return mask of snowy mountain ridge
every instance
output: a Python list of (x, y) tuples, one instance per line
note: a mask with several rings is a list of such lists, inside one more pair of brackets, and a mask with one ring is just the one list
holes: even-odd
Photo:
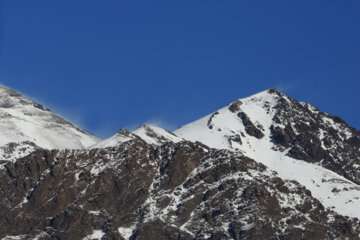
[(323, 112), (307, 103), (299, 102), (279, 91), (270, 89), (246, 98), (239, 99), (212, 113), (172, 132), (151, 124), (145, 124), (132, 131), (123, 129), (109, 138), (101, 140), (61, 118), (44, 107), (10, 89), (0, 87), (0, 193), (4, 196), (0, 201), (0, 214), (7, 217), (0, 219), (0, 239), (49, 239), (196, 240), (284, 239), (360, 239), (360, 133), (339, 118)]
[[(348, 127), (342, 122), (337, 123), (327, 114), (321, 113), (309, 104), (299, 103), (280, 92), (273, 90), (268, 90), (244, 99), (240, 99), (221, 109), (175, 131), (178, 136), (191, 141), (198, 141), (213, 148), (224, 149), (241, 152), (245, 155), (258, 161), (275, 171), (284, 179), (295, 180), (308, 188), (316, 198), (320, 200), (324, 205), (344, 215), (360, 218), (360, 211), (358, 207), (360, 203), (360, 185), (356, 184), (347, 175), (340, 171), (332, 171), (331, 166), (323, 165), (324, 159), (310, 160), (290, 154), (292, 148), (290, 143), (297, 144), (295, 140), (300, 131), (296, 132), (296, 122), (287, 123), (283, 120), (289, 119), (289, 115), (284, 119), (280, 118), (282, 111), (287, 112), (296, 105), (300, 105), (312, 114), (319, 114), (331, 132), (338, 136), (340, 142), (350, 139), (358, 134), (355, 130)], [(274, 129), (279, 129), (284, 132), (287, 126), (295, 133), (291, 136), (286, 135), (281, 137), (288, 138), (289, 146), (276, 145)], [(320, 127), (312, 129), (314, 135), (318, 135), (321, 149), (328, 151), (325, 141), (328, 133)], [(360, 176), (358, 166), (355, 162), (356, 159), (350, 159), (353, 163), (353, 169)], [(359, 158), (360, 148), (355, 149), (355, 153)], [(311, 141), (312, 134), (306, 137)], [(299, 116), (306, 116), (302, 111)], [(310, 142), (306, 145), (316, 145)], [(312, 124), (305, 122), (305, 126)]]
[(93, 148), (99, 148), (114, 147), (123, 143), (134, 139), (139, 138), (146, 142), (146, 143), (154, 145), (159, 146), (167, 142), (172, 142), (176, 143), (184, 140), (180, 138), (173, 133), (160, 127), (150, 124), (144, 124), (131, 132), (125, 129), (120, 130), (119, 132), (107, 139), (101, 141), (90, 147)]
[(99, 140), (94, 136), (84, 131), (57, 115), (53, 113), (48, 109), (41, 105), (27, 98), (13, 90), (4, 87), (0, 87), (0, 131), (1, 135), (0, 142), (0, 147), (9, 143), (18, 143), (27, 141), (32, 142), (41, 147), (51, 149), (60, 149), (69, 148), (78, 149), (85, 148), (96, 143)]

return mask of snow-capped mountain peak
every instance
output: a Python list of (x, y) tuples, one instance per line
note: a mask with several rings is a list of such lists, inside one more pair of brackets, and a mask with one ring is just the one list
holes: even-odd
[(188, 140), (201, 142), (213, 148), (241, 151), (247, 156), (260, 162), (279, 173), (282, 178), (297, 181), (308, 188), (316, 198), (320, 200), (326, 207), (332, 208), (344, 215), (360, 217), (360, 211), (355, 210), (360, 203), (360, 141), (360, 133), (348, 126), (343, 120), (320, 111), (309, 104), (299, 102), (276, 90), (271, 89), (246, 98), (239, 99), (213, 113), (206, 116), (175, 131), (176, 135)]
[[(215, 112), (183, 127), (173, 133), (154, 125), (143, 125), (131, 132), (125, 129), (87, 149), (65, 150), (48, 150), (43, 147), (54, 143), (58, 149), (65, 142), (71, 146), (84, 146), (82, 134), (90, 138), (87, 134), (40, 105), (9, 89), (2, 89), (0, 96), (0, 131), (5, 137), (4, 145), (0, 147), (0, 188), (3, 196), (0, 200), (2, 216), (6, 216), (0, 223), (0, 239), (88, 239), (103, 238), (126, 239), (232, 239), (360, 239), (360, 166), (360, 133), (350, 127), (341, 119), (322, 112), (308, 104), (299, 102), (276, 90), (267, 90), (249, 97), (236, 100)], [(78, 216), (82, 217), (83, 221), (78, 221)]]
[(149, 144), (157, 145), (161, 145), (167, 142), (172, 142), (176, 143), (182, 141), (182, 139), (177, 136), (173, 133), (167, 130), (152, 124), (144, 124), (138, 128), (133, 131), (133, 135), (134, 134), (138, 136), (142, 139)]
[(244, 150), (244, 146), (241, 139), (247, 136), (250, 137), (262, 138), (265, 130), (264, 126), (272, 123), (272, 109), (284, 95), (278, 91), (270, 89), (246, 98), (236, 100), (224, 107), (192, 123), (186, 125), (175, 131), (175, 134), (189, 140), (200, 141), (214, 148), (240, 150)]
[(144, 124), (139, 127), (131, 132), (125, 129), (120, 130), (120, 131), (111, 137), (100, 142), (92, 146), (91, 148), (99, 148), (114, 147), (119, 145), (125, 142), (139, 138), (149, 144), (159, 146), (167, 142), (171, 142), (176, 143), (184, 140), (180, 138), (173, 133), (167, 130), (157, 126), (150, 124)]
[(7, 88), (3, 86), (0, 86), (0, 107), (3, 108), (20, 108), (24, 106), (32, 106), (45, 111), (49, 111), (49, 109), (47, 109), (43, 106), (32, 101), (14, 90)]
[(96, 143), (98, 139), (85, 131), (79, 128), (52, 112), (47, 108), (33, 101), (19, 93), (11, 89), (4, 87), (0, 87), (0, 131), (1, 133), (0, 146), (10, 143), (32, 142), (43, 148), (52, 149), (57, 149), (74, 148), (78, 149), (87, 147)]
[(121, 129), (115, 134), (109, 138), (103, 140), (90, 147), (90, 148), (94, 149), (95, 148), (101, 148), (114, 147), (126, 142), (131, 141), (129, 140), (133, 140), (138, 137), (126, 129)]

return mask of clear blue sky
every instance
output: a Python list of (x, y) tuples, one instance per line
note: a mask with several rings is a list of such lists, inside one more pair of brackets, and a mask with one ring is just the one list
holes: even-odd
[(133, 127), (145, 121), (159, 121), (170, 128), (189, 122), (222, 106), (232, 100), (272, 87), (281, 88), (298, 99), (311, 102), (323, 110), (339, 115), (356, 127), (360, 129), (360, 114), (358, 108), (360, 100), (360, 0), (337, 1), (327, 0), (282, 1), (232, 0), (186, 0), (178, 1), (160, 0), (148, 1), (140, 0), (128, 1), (114, 0), (96, 1), (2, 0), (0, 14), (0, 83), (13, 87), (37, 99), (88, 129), (100, 135), (110, 135), (121, 127)]

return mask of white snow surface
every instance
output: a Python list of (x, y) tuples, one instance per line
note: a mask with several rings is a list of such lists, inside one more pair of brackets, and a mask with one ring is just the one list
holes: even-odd
[(160, 127), (154, 125), (148, 124), (146, 124), (142, 126), (133, 131), (133, 134), (137, 135), (139, 137), (149, 144), (157, 145), (161, 145), (164, 143), (168, 142), (172, 142), (176, 143), (182, 141), (182, 139), (177, 136), (173, 133)]
[(17, 160), (27, 156), (29, 155), (36, 150), (40, 148), (29, 142), (24, 142), (17, 144), (18, 143), (13, 143), (7, 144), (3, 146), (0, 146), (0, 170), (3, 169), (5, 165), (9, 162), (13, 162), (13, 163)]
[(145, 124), (136, 129), (130, 133), (125, 131), (127, 130), (122, 130), (111, 137), (100, 142), (90, 147), (93, 148), (99, 148), (114, 147), (119, 145), (123, 143), (134, 139), (137, 137), (141, 138), (144, 141), (149, 144), (159, 146), (167, 142), (172, 142), (176, 143), (184, 140), (180, 138), (173, 133), (160, 127), (153, 125), (149, 124)]
[[(154, 125), (144, 125), (130, 133), (120, 132), (111, 137), (100, 142), (97, 138), (73, 125), (47, 109), (12, 90), (4, 87), (0, 87), (0, 161), (12, 161), (30, 154), (36, 147), (23, 142), (32, 142), (41, 148), (52, 149), (72, 149), (113, 147), (137, 137), (152, 145), (161, 145), (167, 142), (179, 142), (184, 139), (201, 142), (210, 147), (242, 152), (247, 156), (268, 166), (271, 170), (275, 170), (283, 179), (295, 180), (309, 189), (314, 197), (321, 201), (324, 206), (330, 208), (343, 215), (360, 218), (360, 186), (331, 171), (320, 166), (286, 156), (286, 151), (277, 151), (270, 138), (270, 126), (276, 124), (273, 122), (274, 110), (270, 107), (275, 105), (277, 101), (277, 95), (265, 91), (247, 98), (241, 99), (240, 111), (244, 112), (255, 125), (259, 125), (263, 129), (264, 137), (259, 139), (247, 134), (242, 121), (235, 113), (230, 111), (228, 106), (222, 108), (215, 113), (206, 116), (175, 131), (175, 134)], [(240, 133), (242, 144), (232, 141), (230, 137)], [(95, 231), (88, 239), (97, 239), (101, 232)], [(10, 152), (7, 147), (9, 143), (18, 143)], [(127, 235), (126, 229), (118, 229)], [(209, 129), (209, 121), (212, 127)]]
[(93, 230), (93, 233), (89, 235), (82, 239), (85, 240), (101, 240), (101, 238), (106, 234), (101, 230)]
[(26, 236), (24, 235), (20, 235), (16, 236), (7, 236), (2, 238), (1, 240), (21, 240), (25, 239)]
[(135, 137), (134, 135), (130, 133), (126, 133), (122, 131), (120, 131), (111, 137), (101, 141), (98, 143), (90, 147), (90, 148), (94, 149), (95, 148), (101, 148), (114, 147), (121, 144), (129, 141), (134, 139)]
[(133, 234), (136, 226), (134, 225), (133, 225), (129, 227), (119, 227), (118, 230), (119, 234), (126, 240), (129, 240), (130, 238)]
[(29, 237), (25, 235), (9, 236), (4, 237), (0, 240), (38, 240), (43, 239), (47, 237), (49, 237), (47, 233), (43, 232), (42, 232), (37, 235), (33, 237), (29, 238)]
[[(199, 141), (211, 147), (221, 149), (227, 149), (235, 151), (241, 151), (247, 156), (268, 166), (269, 168), (278, 172), (279, 176), (285, 179), (297, 181), (311, 191), (312, 195), (320, 201), (324, 206), (333, 210), (343, 215), (360, 218), (360, 186), (331, 171), (320, 166), (291, 158), (286, 156), (286, 152), (277, 151), (270, 138), (270, 126), (274, 124), (273, 119), (275, 110), (264, 106), (274, 106), (277, 100), (277, 96), (265, 91), (247, 98), (239, 99), (242, 103), (239, 111), (243, 111), (255, 125), (260, 124), (263, 128), (264, 137), (260, 139), (254, 137), (247, 134), (241, 119), (237, 117), (236, 113), (231, 112), (227, 106), (217, 111), (219, 114), (210, 114), (175, 131), (175, 135), (191, 141)], [(230, 142), (228, 137), (236, 133), (241, 133), (242, 144)], [(208, 127), (208, 123), (211, 117), (212, 130)]]
[(0, 142), (0, 146), (2, 146), (12, 142), (17, 143), (26, 141), (30, 141), (43, 148), (50, 149), (81, 149), (92, 145), (99, 141), (98, 139), (90, 134), (80, 129), (74, 125), (40, 105), (18, 93), (10, 89), (4, 87), (0, 87), (0, 131), (1, 135)]
[[(10, 162), (14, 162), (18, 159), (22, 158), (30, 154), (36, 150), (38, 148), (37, 147), (27, 142), (23, 142), (25, 143), (14, 144), (14, 146), (13, 147), (9, 146), (12, 144), (3, 145), (5, 146), (0, 146), (0, 161)], [(0, 163), (0, 167), (1, 169), (1, 165)]]

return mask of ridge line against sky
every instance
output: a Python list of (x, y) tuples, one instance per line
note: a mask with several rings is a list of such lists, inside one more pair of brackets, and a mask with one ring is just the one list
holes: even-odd
[[(81, 120), (78, 116), (70, 115), (63, 111), (59, 110), (59, 108), (49, 105), (40, 100), (37, 99), (15, 89), (0, 83), (0, 87), (7, 88), (7, 89), (14, 90), (22, 95), (27, 98), (37, 103), (44, 105), (48, 108), (54, 113), (60, 116), (73, 123), (79, 127), (93, 134), (101, 139), (103, 139), (110, 136), (102, 136), (92, 132), (81, 124)], [(170, 125), (162, 120), (156, 119), (151, 119), (138, 124), (133, 124), (127, 127), (121, 127), (118, 129), (128, 129), (132, 131), (144, 125), (148, 124), (158, 126), (168, 130), (173, 131), (185, 125), (199, 119), (194, 119), (181, 125), (175, 127)], [(274, 89), (279, 91), (289, 96), (289, 95), (284, 88), (269, 88), (259, 92), (253, 93), (247, 96), (243, 96), (228, 102), (206, 114), (210, 114), (210, 113), (215, 111), (228, 105), (232, 102), (237, 100), (247, 98), (269, 90)], [(198, 118), (205, 117), (205, 114), (204, 114)], [(304, 102), (298, 99), (294, 99), (300, 102)], [(115, 132), (111, 133), (115, 135)], [(310, 104), (314, 106), (311, 102)], [(333, 115), (332, 113), (329, 114)]]
[(3, 0), (0, 6), (0, 82), (39, 100), (74, 122), (100, 136), (109, 136), (122, 127), (132, 128), (147, 121), (159, 121), (168, 128), (173, 129), (207, 114), (235, 99), (245, 97), (268, 88), (280, 88), (293, 97), (310, 103), (329, 113), (340, 116), (356, 128), (360, 129), (360, 114), (356, 110), (356, 105), (360, 100), (358, 92), (360, 88), (360, 14), (360, 2), (351, 0), (345, 2), (303, 1), (299, 2), (279, 1), (186, 1), (177, 2), (164, 0), (127, 2), (110, 0), (102, 3), (92, 0), (83, 3), (66, 0), (59, 2), (42, 0), (34, 1), (21, 0), (17, 1)]

